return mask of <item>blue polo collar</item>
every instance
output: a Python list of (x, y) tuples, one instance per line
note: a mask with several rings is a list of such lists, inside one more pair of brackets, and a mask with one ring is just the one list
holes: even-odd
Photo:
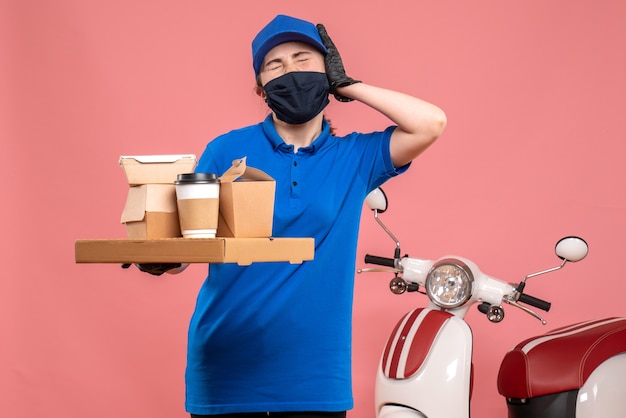
[[(279, 135), (276, 130), (273, 121), (272, 115), (270, 113), (262, 123), (262, 128), (266, 137), (274, 149), (287, 153), (293, 153), (293, 145), (285, 143), (283, 139)], [(330, 126), (326, 119), (323, 119), (322, 126), (322, 131), (319, 136), (315, 139), (311, 145), (299, 149), (298, 152), (313, 154), (319, 149), (321, 149), (328, 140), (330, 136)]]

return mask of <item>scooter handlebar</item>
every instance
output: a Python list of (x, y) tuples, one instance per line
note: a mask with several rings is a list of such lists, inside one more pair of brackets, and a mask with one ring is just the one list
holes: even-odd
[(519, 298), (519, 302), (525, 303), (525, 304), (533, 306), (537, 308), (545, 311), (549, 311), (551, 307), (551, 303), (534, 297), (526, 294), (522, 293)]
[(365, 257), (365, 263), (370, 264), (374, 264), (389, 267), (395, 267), (395, 260), (394, 258), (390, 258), (377, 256), (366, 254)]

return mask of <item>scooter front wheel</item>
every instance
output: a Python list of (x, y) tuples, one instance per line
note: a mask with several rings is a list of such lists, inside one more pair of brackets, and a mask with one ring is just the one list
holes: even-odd
[(384, 405), (380, 410), (376, 418), (426, 418), (426, 416), (420, 412), (416, 410), (407, 407), (395, 405)]

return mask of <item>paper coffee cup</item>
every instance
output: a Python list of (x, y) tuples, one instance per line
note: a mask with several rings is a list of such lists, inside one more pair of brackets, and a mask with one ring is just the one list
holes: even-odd
[(220, 183), (217, 175), (210, 173), (187, 173), (185, 174), (179, 174), (175, 182), (178, 212), (181, 231), (184, 238), (215, 238), (218, 224), (219, 204), (219, 191)]

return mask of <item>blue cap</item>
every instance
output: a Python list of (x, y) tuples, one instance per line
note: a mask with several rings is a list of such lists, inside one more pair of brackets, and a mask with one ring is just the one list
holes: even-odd
[(310, 22), (285, 15), (278, 15), (259, 32), (252, 42), (253, 67), (256, 75), (259, 73), (261, 66), (266, 55), (271, 49), (278, 45), (286, 42), (295, 41), (303, 42), (312, 45), (325, 55), (327, 51), (314, 24)]

